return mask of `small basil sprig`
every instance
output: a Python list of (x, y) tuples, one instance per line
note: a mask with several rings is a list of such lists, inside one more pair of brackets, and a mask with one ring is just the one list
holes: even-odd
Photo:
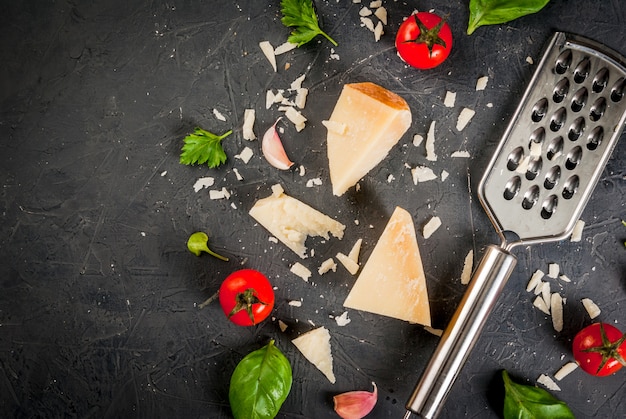
[(509, 376), (506, 370), (502, 370), (502, 374), (505, 390), (504, 409), (503, 413), (504, 419), (534, 419), (539, 418), (562, 419), (574, 419), (573, 413), (565, 403), (555, 398), (545, 390), (538, 387), (519, 384), (512, 381)]
[(292, 373), (291, 366), (288, 360), (274, 344), (272, 339), (267, 345), (262, 348), (252, 352), (242, 359), (235, 369), (231, 377), (229, 392), (229, 400), (234, 419), (274, 419), (290, 391), (292, 382)]
[(480, 26), (505, 23), (526, 15), (539, 12), (550, 0), (470, 0), (469, 9), (470, 14), (467, 32), (469, 36)]

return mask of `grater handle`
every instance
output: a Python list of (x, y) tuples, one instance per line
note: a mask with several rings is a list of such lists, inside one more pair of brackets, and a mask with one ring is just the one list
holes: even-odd
[(492, 245), (487, 247), (486, 251), (480, 263), (474, 272), (469, 286), (445, 331), (421, 378), (406, 405), (407, 411), (405, 418), (409, 418), (412, 412), (423, 418), (432, 419), (436, 417), (444, 403), (449, 391), (475, 343), (504, 286), (516, 265), (516, 257), (499, 246)]

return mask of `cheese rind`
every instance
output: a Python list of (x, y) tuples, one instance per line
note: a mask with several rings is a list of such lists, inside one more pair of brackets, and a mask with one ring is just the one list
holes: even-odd
[[(410, 127), (412, 120), (411, 112), (406, 101), (398, 95), (382, 87), (370, 82), (345, 84), (329, 120), (327, 139), (327, 148), (330, 176), (334, 195), (341, 196), (384, 159), (392, 148)], [(346, 126), (345, 131), (329, 128), (331, 127)]]
[(365, 311), (431, 327), (431, 316), (425, 276), (417, 242), (414, 224), (410, 213), (397, 206), (387, 225), (344, 303), (344, 307)]
[(298, 200), (285, 194), (280, 187), (273, 187), (272, 195), (258, 200), (250, 210), (249, 214), (280, 241), (302, 258), (306, 258), (306, 250), (305, 241), (308, 236), (320, 236), (328, 240), (331, 235), (339, 239), (343, 238), (344, 225)]
[(292, 340), (292, 342), (307, 360), (317, 367), (327, 378), (331, 383), (335, 383), (336, 379), (333, 370), (333, 361), (330, 342), (330, 332), (324, 327), (318, 327)]

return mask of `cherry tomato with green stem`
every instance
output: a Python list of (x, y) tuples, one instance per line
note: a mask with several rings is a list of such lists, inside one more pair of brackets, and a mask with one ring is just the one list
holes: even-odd
[(626, 365), (626, 334), (623, 334), (618, 328), (606, 323), (594, 323), (584, 328), (578, 332), (573, 341), (573, 354), (576, 361), (583, 370), (588, 373), (595, 376), (606, 376), (614, 373)]
[(445, 17), (443, 18), (436, 14), (428, 12), (420, 12), (410, 16), (401, 25), (396, 35), (395, 45), (399, 55), (403, 61), (412, 66), (419, 69), (430, 69), (436, 67), (446, 60), (450, 53), (453, 44), (452, 33)]
[(260, 272), (252, 269), (243, 269), (231, 273), (222, 283), (219, 290), (219, 300), (223, 311), (228, 318), (235, 324), (243, 326), (250, 326), (258, 324), (267, 318), (270, 314), (274, 306), (275, 299), (272, 286), (266, 276)]

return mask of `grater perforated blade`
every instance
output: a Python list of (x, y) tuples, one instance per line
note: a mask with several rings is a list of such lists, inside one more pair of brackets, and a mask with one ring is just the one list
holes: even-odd
[(438, 415), (447, 395), (469, 354), (516, 263), (516, 258), (510, 251), (517, 245), (560, 240), (570, 235), (586, 204), (623, 130), (626, 119), (626, 58), (595, 41), (576, 35), (557, 32), (551, 39), (479, 185), (477, 196), (501, 239), (501, 244), (488, 246), (482, 259), (473, 274), (469, 286), (407, 404), (406, 419), (414, 413), (424, 418), (434, 418)]

